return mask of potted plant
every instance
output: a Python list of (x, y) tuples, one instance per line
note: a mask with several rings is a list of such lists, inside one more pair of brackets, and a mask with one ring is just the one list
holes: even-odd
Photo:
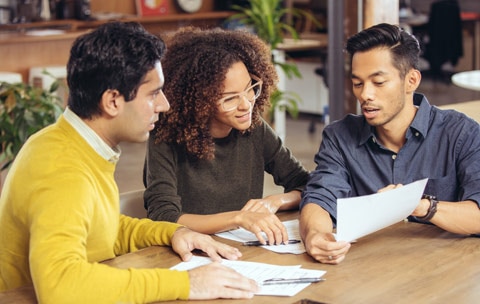
[[(292, 25), (287, 23), (287, 16), (302, 18), (306, 18), (312, 21), (315, 25), (320, 26), (320, 23), (309, 12), (295, 8), (287, 8), (283, 7), (282, 0), (250, 0), (248, 6), (232, 5), (231, 8), (238, 12), (228, 19), (237, 21), (241, 24), (250, 28), (263, 40), (269, 45), (274, 56), (272, 58), (273, 62), (288, 78), (297, 77), (302, 78), (301, 74), (295, 64), (291, 62), (286, 62), (282, 56), (275, 56), (278, 44), (283, 42), (285, 37), (289, 36), (294, 39), (298, 39), (299, 35), (297, 31)], [(269, 119), (273, 122), (273, 113), (277, 110), (285, 111), (290, 114), (294, 118), (298, 116), (298, 103), (301, 102), (299, 95), (293, 92), (289, 92), (278, 90), (271, 96), (269, 112)]]
[(20, 149), (28, 138), (34, 133), (56, 121), (56, 120), (63, 110), (61, 98), (55, 94), (59, 86), (59, 81), (55, 81), (48, 90), (23, 83), (14, 83), (0, 82), (0, 172), (9, 168)]

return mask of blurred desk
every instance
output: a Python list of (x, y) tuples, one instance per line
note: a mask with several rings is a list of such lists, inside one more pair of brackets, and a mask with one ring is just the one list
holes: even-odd
[(453, 75), (451, 79), (454, 84), (460, 87), (473, 90), (480, 91), (480, 70), (475, 70), (473, 71), (469, 71), (457, 73)]
[[(326, 281), (310, 285), (294, 297), (255, 296), (252, 300), (245, 301), (221, 299), (213, 301), (182, 301), (182, 303), (234, 303), (291, 304), (305, 298), (331, 303), (472, 303), (477, 302), (480, 297), (480, 268), (478, 264), (480, 257), (480, 238), (466, 237), (446, 232), (432, 225), (405, 222), (401, 222), (359, 239), (353, 246), (345, 259), (340, 265), (327, 265), (316, 262), (308, 255), (278, 254), (259, 247), (242, 247), (236, 242), (220, 239), (224, 242), (239, 247), (243, 254), (242, 260), (284, 265), (300, 265), (304, 268), (326, 270)], [(147, 268), (160, 267), (168, 268), (180, 262), (179, 258), (170, 248), (154, 246), (104, 262), (104, 263), (118, 268), (139, 267)], [(0, 294), (0, 303), (34, 303), (33, 287), (14, 290)], [(279, 214), (283, 221), (297, 217), (297, 212)]]
[(445, 109), (453, 109), (455, 110), (463, 113), (477, 121), (480, 125), (480, 100), (474, 100), (476, 101), (471, 101), (446, 105), (438, 106), (438, 108)]

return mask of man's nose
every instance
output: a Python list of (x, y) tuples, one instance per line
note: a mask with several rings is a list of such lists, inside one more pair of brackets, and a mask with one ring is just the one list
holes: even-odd
[(155, 111), (158, 113), (159, 112), (165, 112), (169, 110), (170, 109), (170, 105), (166, 97), (163, 92), (164, 91), (160, 91), (157, 98), (155, 107)]

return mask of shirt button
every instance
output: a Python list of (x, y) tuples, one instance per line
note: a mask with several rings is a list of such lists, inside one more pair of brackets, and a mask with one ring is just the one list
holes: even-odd
[(395, 160), (397, 156), (398, 155), (392, 155), (392, 159)]
[(419, 132), (416, 132), (415, 135), (417, 138), (419, 136)]
[(372, 138), (372, 142), (375, 143), (376, 143), (376, 139), (374, 138)]

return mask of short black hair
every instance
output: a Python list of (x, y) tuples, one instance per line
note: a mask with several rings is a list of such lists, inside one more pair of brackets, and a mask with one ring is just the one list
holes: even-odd
[(364, 52), (376, 48), (386, 48), (390, 50), (392, 55), (392, 63), (400, 72), (400, 74), (403, 78), (411, 68), (418, 69), (418, 65), (421, 51), (419, 43), (415, 36), (407, 32), (398, 26), (385, 23), (381, 23), (366, 29), (354, 35), (347, 40), (346, 46), (346, 50), (352, 58), (356, 52)]
[(101, 113), (99, 106), (102, 94), (109, 89), (118, 90), (128, 102), (135, 98), (139, 86), (147, 73), (154, 68), (156, 63), (159, 62), (165, 51), (165, 45), (162, 39), (146, 31), (138, 22), (109, 22), (88, 33), (77, 38), (70, 51), (70, 56), (67, 66), (67, 80), (69, 88), (68, 107), (81, 118), (90, 118)]

